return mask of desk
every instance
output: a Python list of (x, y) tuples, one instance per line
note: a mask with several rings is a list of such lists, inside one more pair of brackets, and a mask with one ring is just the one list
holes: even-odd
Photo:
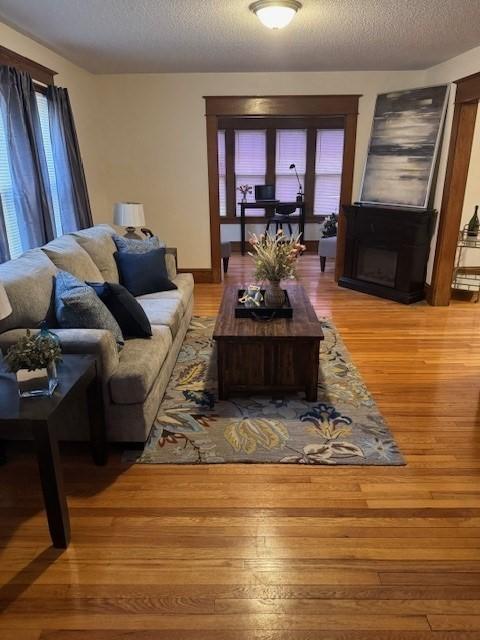
[(302, 242), (304, 242), (305, 218), (305, 202), (299, 202), (295, 201), (287, 202), (274, 200), (270, 201), (240, 202), (240, 214), (241, 236), (241, 254), (245, 255), (245, 226), (246, 224), (245, 209), (251, 209), (262, 208), (266, 210), (265, 222), (268, 222), (268, 211), (271, 211), (280, 206), (296, 206), (296, 208), (300, 210), (300, 215), (296, 216), (292, 215), (288, 216), (288, 220), (293, 223), (298, 222)]
[(103, 406), (100, 383), (97, 376), (96, 359), (91, 355), (64, 355), (58, 366), (58, 375), (59, 383), (51, 397), (19, 398), (15, 377), (10, 374), (1, 374), (0, 379), (0, 427), (29, 427), (34, 438), (47, 518), (53, 545), (57, 548), (67, 548), (70, 538), (70, 523), (60, 464), (57, 438), (61, 433), (62, 424), (69, 419), (69, 412), (81, 409), (81, 404), (88, 412), (91, 445), (94, 462), (99, 465), (105, 464), (107, 454), (105, 428), (103, 417)]

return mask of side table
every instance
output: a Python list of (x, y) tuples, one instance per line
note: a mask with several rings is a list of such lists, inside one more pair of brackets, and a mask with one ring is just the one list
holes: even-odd
[(0, 374), (0, 430), (6, 426), (26, 427), (30, 429), (34, 439), (45, 506), (53, 547), (66, 548), (70, 540), (70, 522), (59, 458), (58, 437), (69, 411), (79, 402), (87, 405), (90, 439), (93, 459), (96, 465), (105, 465), (107, 458), (107, 448), (102, 396), (95, 357), (91, 355), (64, 355), (58, 366), (58, 386), (51, 397), (19, 398), (15, 378), (10, 374)]

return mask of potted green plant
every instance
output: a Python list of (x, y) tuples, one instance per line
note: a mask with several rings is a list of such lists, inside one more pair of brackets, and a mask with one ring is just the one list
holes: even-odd
[(10, 371), (16, 375), (20, 397), (45, 396), (51, 396), (58, 383), (56, 365), (61, 358), (61, 348), (57, 337), (46, 331), (34, 336), (28, 329), (26, 335), (21, 337), (14, 345), (9, 348), (5, 356), (5, 361)]
[(296, 268), (297, 257), (305, 250), (305, 246), (300, 243), (301, 234), (296, 234), (286, 237), (281, 229), (275, 235), (267, 233), (263, 234), (259, 238), (253, 233), (250, 238), (250, 243), (254, 251), (248, 254), (253, 258), (255, 265), (255, 277), (257, 281), (267, 281), (268, 283), (265, 288), (265, 304), (270, 307), (282, 307), (286, 295), (279, 285), (283, 279), (292, 279), (297, 277)]

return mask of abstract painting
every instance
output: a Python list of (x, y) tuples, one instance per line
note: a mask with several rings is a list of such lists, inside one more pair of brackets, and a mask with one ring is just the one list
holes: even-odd
[(361, 191), (360, 201), (366, 203), (422, 208), (427, 208), (435, 170), (436, 158), (444, 120), (448, 95), (448, 85), (430, 87), (392, 92), (378, 95), (375, 110), (371, 136)]

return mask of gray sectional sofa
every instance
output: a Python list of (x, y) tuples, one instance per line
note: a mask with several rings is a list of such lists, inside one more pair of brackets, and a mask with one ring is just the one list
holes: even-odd
[[(108, 439), (114, 442), (144, 442), (150, 431), (192, 316), (194, 280), (191, 274), (177, 274), (175, 254), (168, 250), (166, 258), (169, 276), (176, 285), (177, 290), (154, 293), (136, 298), (144, 309), (152, 325), (153, 337), (149, 339), (128, 339), (120, 352), (110, 331), (86, 329), (53, 329), (60, 339), (64, 353), (88, 353), (96, 355), (103, 388), (104, 406)], [(50, 327), (55, 328), (53, 297), (55, 273), (59, 270), (68, 271), (81, 280), (119, 282), (119, 277), (114, 255), (116, 248), (112, 237), (118, 230), (108, 225), (99, 225), (94, 227), (58, 238), (43, 247), (29, 251), (16, 259), (0, 265), (0, 282), (5, 286), (13, 311), (12, 315), (0, 322), (0, 348), (4, 349), (16, 341), (26, 328), (34, 329), (45, 319)], [(80, 424), (73, 417), (62, 431), (61, 438), (75, 440), (88, 438), (85, 426)]]

